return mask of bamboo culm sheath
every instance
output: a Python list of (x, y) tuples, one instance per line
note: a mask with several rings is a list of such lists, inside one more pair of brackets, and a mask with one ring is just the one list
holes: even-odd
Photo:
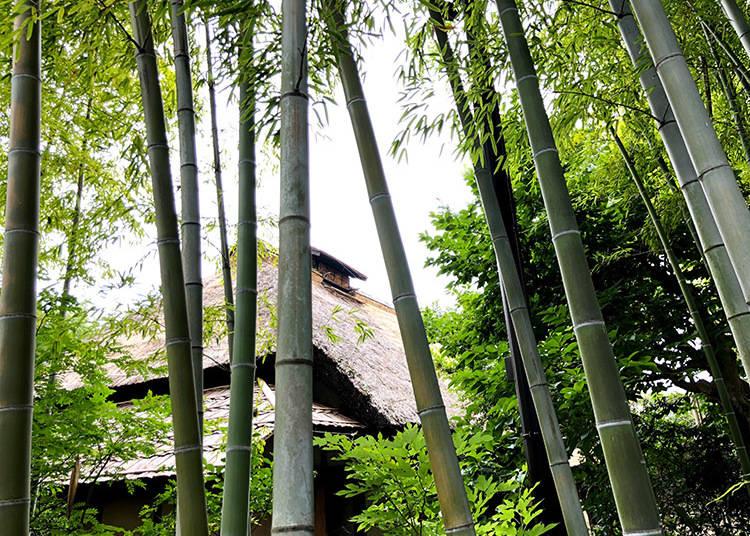
[(211, 47), (211, 36), (208, 17), (204, 21), (206, 45), (207, 79), (211, 124), (211, 132), (213, 152), (213, 163), (218, 213), (218, 222), (220, 238), (221, 264), (225, 305), (225, 310), (229, 355), (230, 361), (233, 357), (233, 335), (235, 322), (233, 288), (230, 257), (227, 233), (226, 216), (224, 200), (221, 159), (217, 119), (215, 82), (213, 70), (213, 61)]
[(29, 532), (31, 442), (36, 326), (36, 289), (39, 235), (41, 98), (41, 31), (39, 2), (27, 0), (19, 3), (14, 25), (17, 38), (14, 44), (11, 84), (11, 102), (2, 286), (0, 297), (0, 420), (0, 450), (3, 460), (0, 464), (0, 533), (27, 536)]
[(334, 49), (361, 161), (367, 189), (384, 258), (419, 415), (423, 429), (446, 532), (452, 535), (470, 536), (475, 534), (471, 513), (439, 385), (398, 227), (360, 80), (343, 23), (344, 4), (331, 2), (327, 4), (327, 22)]
[[(474, 170), (484, 214), (491, 236), (502, 287), (504, 288), (508, 306), (517, 338), (525, 372), (540, 425), (549, 464), (551, 470), (567, 533), (571, 536), (586, 536), (588, 531), (575, 484), (544, 370), (538, 351), (524, 291), (509, 238), (492, 181), (492, 171), (486, 166), (490, 156), (485, 154), (483, 159), (474, 163)], [(443, 25), (439, 14), (433, 11), (431, 16), (435, 22), (435, 34), (451, 87), (459, 117), (465, 135), (469, 135), (470, 116), (469, 105), (458, 71), (454, 54), (445, 32), (441, 30)]]
[(554, 138), (539, 87), (534, 66), (515, 0), (496, 0), (497, 6), (514, 74), (555, 249), (576, 337), (580, 351), (600, 439), (620, 521), (624, 534), (655, 535), (663, 533), (651, 483), (630, 413), (629, 407), (593, 285), (580, 234), (578, 229)]
[(280, 111), (280, 180), (278, 322), (278, 335), (275, 367), (276, 381), (276, 416), (274, 434), (273, 503), (272, 532), (293, 536), (313, 536), (314, 530), (313, 454), (312, 433), (312, 311), (308, 145), (308, 109), (306, 43), (306, 4), (304, 0), (282, 0), (282, 61)]
[(750, 298), (750, 242), (747, 238), (750, 234), (750, 212), (712, 124), (665, 12), (661, 3), (653, 0), (631, 0), (631, 7), (640, 24), (645, 39), (699, 180), (739, 281), (746, 303)]
[(625, 47), (635, 68), (639, 69), (640, 81), (645, 93), (653, 116), (662, 119), (656, 124), (674, 170), (700, 241), (700, 246), (715, 284), (742, 363), (746, 373), (750, 374), (750, 309), (746, 302), (738, 279), (692, 162), (661, 82), (652, 63), (647, 69), (642, 69), (647, 59), (642, 37), (630, 9), (629, 0), (610, 0), (610, 5), (615, 12), (620, 14), (618, 24)]
[(203, 286), (201, 274), (201, 235), (198, 170), (196, 150), (195, 127), (195, 118), (187, 26), (182, 0), (170, 0), (177, 96), (177, 105), (180, 153), (180, 175), (182, 216), (181, 220), (182, 236), (182, 258), (191, 345), (191, 353), (199, 424), (202, 430), (203, 422)]
[(207, 536), (208, 532), (202, 465), (201, 447), (187, 310), (176, 213), (162, 100), (150, 21), (145, 0), (139, 0), (129, 3), (134, 41), (137, 45), (136, 57), (141, 88), (153, 191), (162, 291), (173, 429), (178, 501), (177, 518), (182, 536)]
[(239, 135), (239, 196), (237, 262), (237, 293), (236, 322), (234, 334), (234, 355), (231, 362), (230, 402), (221, 524), (221, 536), (246, 536), (250, 534), (248, 506), (249, 502), (252, 449), (256, 324), (257, 302), (257, 240), (255, 152), (253, 89), (249, 81), (250, 76), (243, 76), (243, 66), (252, 59), (252, 24), (247, 20), (241, 34), (239, 89), (240, 116)]
[[(617, 133), (612, 129), (612, 136), (621, 154), (632, 179), (636, 186), (658, 235), (661, 244), (684, 299), (697, 333), (701, 341), (701, 346), (715, 384), (721, 408), (726, 419), (729, 435), (734, 445), (741, 467), (744, 479), (750, 474), (750, 456), (743, 438), (739, 422), (732, 403), (730, 395), (724, 380), (722, 371), (716, 356), (710, 335), (705, 325), (694, 294), (682, 271), (678, 260), (671, 246), (667, 235), (662, 225), (633, 161)], [(746, 484), (746, 489), (750, 489)]]

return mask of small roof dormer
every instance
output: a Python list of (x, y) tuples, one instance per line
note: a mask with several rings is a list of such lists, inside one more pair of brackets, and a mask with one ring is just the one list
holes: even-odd
[(352, 278), (364, 281), (367, 280), (367, 276), (331, 255), (323, 251), (313, 247), (311, 250), (313, 270), (321, 276), (324, 282), (340, 290), (351, 293), (356, 291), (351, 285)]

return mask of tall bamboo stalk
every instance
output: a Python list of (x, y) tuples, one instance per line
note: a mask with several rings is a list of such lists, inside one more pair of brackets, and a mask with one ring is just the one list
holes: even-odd
[(343, 23), (344, 2), (328, 2), (327, 22), (334, 47), (338, 68), (359, 153), (367, 189), (384, 258), (413, 388), (419, 417), (422, 425), (446, 532), (452, 535), (470, 536), (475, 534), (473, 521), (450, 429), (421, 314), (415, 294), (408, 264), (395, 215), (357, 68)]
[[(695, 296), (683, 273), (678, 260), (672, 248), (668, 238), (641, 178), (631, 157), (615, 130), (611, 129), (612, 136), (622, 156), (631, 177), (645, 206), (681, 292), (701, 343), (701, 347), (714, 380), (723, 414), (727, 422), (727, 426), (730, 438), (733, 443), (741, 466), (743, 478), (747, 479), (750, 474), (750, 455), (741, 432), (740, 425), (731, 400), (719, 363), (715, 354), (711, 336), (704, 322)], [(750, 492), (750, 483), (746, 487)]]
[[(490, 134), (483, 143), (484, 164), (491, 173), (495, 196), (493, 205), (499, 210), (505, 226), (525, 299), (527, 292), (523, 278), (523, 267), (518, 235), (517, 214), (511, 178), (502, 163), (507, 156), (502, 124), (494, 81), (493, 69), (486, 46), (488, 39), (484, 12), (477, 13), (471, 5), (465, 5), (464, 10), (464, 28), (472, 73), (469, 77), (469, 82), (478, 94), (471, 103), (474, 111), (468, 109), (468, 102), (464, 103), (468, 119), (473, 122), (473, 116), (487, 105), (491, 106), (485, 125)], [(550, 536), (564, 533), (564, 520), (553, 477), (549, 464), (544, 440), (526, 375), (506, 292), (500, 280), (503, 313), (509, 348), (510, 376), (513, 382), (518, 406), (520, 429), (527, 466), (527, 476), (529, 483), (535, 486), (534, 495), (540, 502), (542, 513), (538, 519), (546, 524), (556, 524), (555, 528), (550, 532)], [(431, 13), (435, 33), (445, 40), (445, 51), (453, 58), (453, 52), (448, 39), (442, 14), (432, 8)], [(470, 136), (471, 122), (463, 121), (464, 136)], [(456, 78), (458, 93), (465, 96), (460, 78)], [(447, 6), (443, 3), (436, 7), (443, 12)], [(457, 62), (450, 70), (457, 71)], [(475, 72), (480, 65), (480, 73)]]
[(744, 198), (738, 187), (734, 174), (714, 130), (661, 2), (650, 0), (632, 0), (631, 5), (641, 27), (652, 56), (692, 162), (702, 186), (740, 284), (746, 303), (750, 300), (750, 214)]
[(36, 0), (26, 0), (20, 3), (14, 23), (17, 40), (14, 45), (11, 85), (11, 101), (2, 286), (0, 299), (0, 417), (0, 529), (4, 534), (25, 536), (29, 534), (30, 469), (36, 321), (36, 289), (39, 231), (41, 92), (41, 32), (39, 4)]
[(227, 439), (225, 474), (222, 509), (221, 532), (222, 536), (246, 536), (250, 534), (248, 505), (249, 500), (252, 445), (255, 360), (255, 340), (257, 304), (257, 238), (255, 153), (254, 92), (250, 77), (244, 73), (246, 64), (252, 60), (252, 21), (246, 21), (242, 30), (239, 67), (239, 92), (240, 114), (239, 137), (239, 199), (237, 261), (237, 308), (234, 350), (237, 354), (232, 356), (230, 388), (230, 406)]
[(306, 42), (306, 5), (304, 0), (282, 0), (282, 63), (280, 104), (281, 182), (279, 234), (278, 336), (276, 362), (276, 418), (274, 434), (273, 509), (272, 532), (295, 536), (312, 536), (314, 532), (314, 508), (312, 418), (312, 318), (308, 138), (308, 112)]
[(208, 532), (202, 466), (201, 446), (191, 353), (191, 345), (179, 240), (162, 99), (150, 20), (144, 0), (137, 0), (129, 3), (143, 105), (153, 189), (165, 324), (170, 393), (174, 433), (178, 507), (177, 516), (182, 536), (207, 536)]
[[(516, 334), (524, 369), (539, 422), (549, 464), (562, 513), (566, 530), (569, 535), (587, 535), (588, 531), (562, 437), (533, 330), (526, 298), (512, 246), (503, 217), (493, 183), (492, 170), (489, 166), (490, 156), (484, 148), (484, 159), (474, 162), (474, 170), (485, 217), (491, 236), (500, 278)], [(466, 95), (461, 81), (453, 51), (448, 39), (439, 13), (432, 11), (431, 15), (435, 23), (435, 33), (465, 136), (469, 136), (469, 128), (472, 120)]]
[(737, 99), (736, 91), (732, 81), (726, 69), (722, 65), (717, 65), (717, 74), (731, 112), (744, 154), (746, 162), (750, 163), (750, 142), (744, 120), (743, 114)]
[(627, 400), (597, 299), (554, 138), (539, 87), (534, 65), (516, 4), (514, 0), (496, 0), (501, 23), (513, 69), (538, 177), (547, 211), (552, 237), (587, 380), (598, 431), (620, 520), (624, 534), (655, 535), (662, 533), (655, 497), (637, 436), (632, 421)]
[(182, 0), (170, 0), (177, 95), (180, 154), (181, 203), (182, 207), (182, 259), (191, 345), (191, 353), (199, 426), (203, 427), (203, 286), (201, 274), (201, 234), (198, 172), (195, 133), (195, 119), (192, 80), (186, 19)]
[(228, 334), (229, 359), (233, 359), (233, 337), (235, 321), (233, 289), (229, 248), (227, 234), (226, 214), (224, 202), (220, 146), (218, 132), (216, 104), (216, 94), (211, 43), (212, 43), (208, 17), (204, 21), (206, 45), (207, 77), (211, 123), (211, 131), (213, 151), (213, 164), (218, 212), (218, 222), (220, 237), (221, 264), (225, 305), (225, 311)]
[(704, 32), (708, 34), (721, 48), (731, 63), (745, 91), (750, 95), (750, 74), (742, 61), (732, 48), (716, 31), (712, 26), (703, 20), (701, 20), (701, 26)]
[(745, 301), (739, 282), (692, 162), (661, 82), (651, 62), (648, 69), (642, 69), (648, 59), (641, 34), (631, 12), (628, 0), (609, 0), (614, 12), (619, 13), (618, 24), (625, 47), (634, 65), (640, 72), (640, 82), (644, 90), (653, 116), (661, 119), (657, 124), (658, 130), (673, 166), (678, 181), (698, 234), (702, 251), (715, 284), (737, 348), (746, 372), (750, 373), (750, 308)]
[(735, 31), (745, 51), (750, 58), (750, 27), (742, 10), (735, 0), (721, 0), (720, 4), (732, 27)]

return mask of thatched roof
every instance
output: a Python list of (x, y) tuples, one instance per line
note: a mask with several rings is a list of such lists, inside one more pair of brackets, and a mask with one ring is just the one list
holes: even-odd
[[(205, 464), (223, 466), (225, 453), (222, 443), (224, 438), (229, 412), (229, 387), (225, 386), (206, 390), (204, 394), (204, 400), (206, 431), (203, 438)], [(125, 462), (112, 461), (107, 464), (104, 477), (99, 480), (129, 480), (151, 478), (159, 476), (170, 476), (174, 474), (173, 438), (171, 433), (161, 438), (154, 455)], [(364, 428), (362, 424), (353, 419), (346, 417), (334, 409), (315, 403), (313, 409), (313, 423), (315, 432), (355, 433)], [(275, 419), (274, 404), (274, 391), (267, 385), (263, 390), (255, 388), (255, 404), (254, 429), (265, 439), (272, 434)]]
[[(385, 428), (418, 422), (410, 379), (394, 309), (357, 291), (343, 291), (324, 281), (320, 274), (313, 271), (312, 278), (315, 399), (337, 408), (371, 428)], [(274, 384), (272, 361), (275, 350), (275, 311), (277, 288), (277, 272), (276, 257), (268, 256), (260, 261), (258, 277), (259, 300), (258, 321), (258, 356), (269, 356), (259, 364), (259, 373), (269, 384)], [(217, 337), (207, 342), (204, 354), (204, 369), (227, 368), (229, 361), (226, 337)], [(128, 353), (145, 361), (156, 354), (156, 361), (163, 363), (163, 340), (133, 340), (126, 343)], [(114, 389), (155, 381), (161, 374), (128, 374), (113, 365), (108, 370)], [(221, 278), (215, 277), (204, 283), (204, 306), (220, 306), (225, 302)], [(442, 386), (449, 414), (456, 414), (457, 398)], [(68, 377), (66, 381), (73, 388), (76, 379)], [(351, 274), (360, 273), (348, 266)], [(318, 255), (326, 253), (316, 250)]]

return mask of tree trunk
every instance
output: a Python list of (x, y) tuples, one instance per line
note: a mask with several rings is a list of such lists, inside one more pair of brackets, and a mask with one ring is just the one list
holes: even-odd
[(221, 159), (217, 120), (215, 81), (213, 71), (213, 61), (211, 49), (211, 38), (208, 18), (204, 18), (206, 44), (207, 78), (211, 123), (211, 130), (213, 150), (213, 163), (218, 211), (218, 222), (220, 238), (221, 263), (224, 293), (226, 321), (228, 333), (228, 345), (230, 362), (233, 357), (233, 338), (235, 319), (233, 289), (230, 257), (227, 233), (226, 217), (223, 192)]
[(424, 432), (446, 533), (459, 536), (473, 536), (475, 531), (467, 497), (450, 429), (421, 314), (415, 294), (409, 268), (389, 192), (359, 76), (343, 23), (346, 3), (332, 1), (327, 3), (327, 22), (346, 99), (385, 263), (415, 396), (417, 409)]
[(203, 421), (203, 287), (201, 273), (201, 234), (198, 172), (195, 135), (195, 118), (187, 26), (182, 0), (171, 0), (172, 29), (177, 93), (179, 137), (180, 147), (180, 169), (182, 216), (182, 258), (191, 344), (191, 352), (199, 426), (202, 431)]
[(174, 434), (178, 508), (177, 517), (182, 536), (207, 536), (208, 531), (202, 465), (201, 447), (187, 310), (176, 215), (162, 99), (150, 20), (144, 0), (137, 0), (129, 4), (144, 111), (155, 208), (155, 215), (160, 265), (171, 403)]
[(255, 362), (255, 340), (257, 305), (257, 238), (255, 154), (254, 91), (250, 78), (243, 74), (243, 68), (253, 58), (253, 44), (252, 21), (245, 21), (241, 37), (239, 69), (239, 95), (240, 111), (239, 140), (239, 198), (237, 260), (237, 322), (234, 334), (236, 355), (232, 356), (231, 369), (230, 401), (221, 525), (222, 536), (246, 535), (250, 532), (248, 506), (249, 502), (252, 447)]
[(314, 505), (312, 423), (313, 380), (312, 315), (308, 145), (308, 112), (306, 42), (306, 3), (302, 0), (282, 0), (282, 65), (280, 106), (281, 182), (279, 234), (278, 335), (276, 362), (276, 418), (274, 434), (273, 509), (272, 531), (290, 536), (314, 536)]
[(0, 452), (3, 458), (0, 468), (0, 526), (5, 534), (27, 536), (29, 532), (31, 442), (36, 328), (36, 290), (39, 232), (41, 89), (41, 35), (39, 3), (33, 0), (20, 2), (14, 24), (19, 39), (14, 44), (11, 86), (11, 105), (2, 289), (0, 293), (0, 422)]
[(656, 501), (638, 440), (632, 421), (628, 404), (606, 328), (597, 299), (553, 135), (540, 90), (533, 62), (515, 0), (497, 0), (497, 5), (517, 85), (538, 177), (541, 188), (574, 328), (586, 375), (598, 431), (621, 524), (625, 533), (662, 534)]

